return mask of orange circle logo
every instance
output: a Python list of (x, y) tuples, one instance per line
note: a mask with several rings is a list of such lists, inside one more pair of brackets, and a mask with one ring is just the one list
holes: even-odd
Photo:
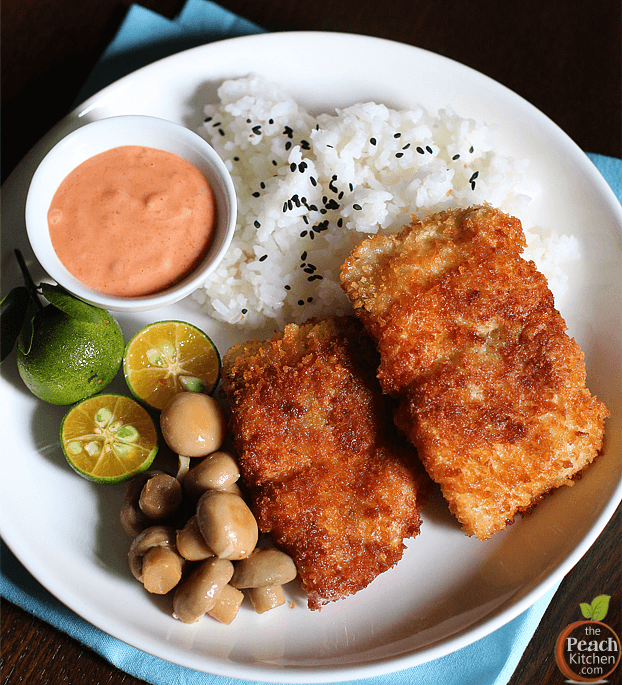
[(621, 655), (621, 647), (620, 640), (611, 627), (599, 621), (591, 620), (586, 620), (573, 623), (566, 627), (559, 636), (556, 643), (555, 656), (559, 668), (566, 677), (578, 683), (593, 683), (601, 681), (612, 673), (619, 664)]

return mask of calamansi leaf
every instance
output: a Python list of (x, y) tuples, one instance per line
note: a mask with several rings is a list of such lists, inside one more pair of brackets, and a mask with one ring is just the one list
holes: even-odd
[(101, 322), (107, 313), (104, 310), (89, 304), (75, 297), (64, 288), (62, 286), (43, 283), (40, 286), (42, 295), (53, 305), (69, 316), (78, 320), (88, 323), (97, 324)]
[(34, 334), (35, 318), (37, 313), (43, 311), (40, 307), (40, 303), (32, 300), (32, 297), (19, 335), (18, 344), (20, 351), (27, 355), (30, 351)]
[(8, 294), (0, 303), (0, 361), (3, 361), (10, 353), (14, 347), (23, 325), (31, 302), (31, 297), (28, 289), (24, 286), (19, 286), (12, 289)]
[(595, 598), (592, 602), (591, 609), (591, 619), (598, 621), (602, 621), (605, 617), (608, 611), (610, 596), (606, 595), (600, 595)]
[(580, 603), (581, 612), (586, 619), (591, 619), (592, 617), (592, 608), (590, 604), (586, 603)]

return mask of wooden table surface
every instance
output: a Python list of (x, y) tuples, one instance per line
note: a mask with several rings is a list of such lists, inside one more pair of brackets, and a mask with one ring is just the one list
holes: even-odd
[[(260, 0), (222, 0), (221, 5), (269, 30), (313, 30), (361, 33), (404, 42), (450, 57), (491, 77), (523, 96), (557, 123), (583, 150), (622, 157), (620, 0), (598, 0), (578, 6), (566, 0), (524, 0), (518, 3), (481, 0), (475, 3), (422, 0)], [(3, 181), (31, 146), (68, 111), (82, 84), (124, 17), (130, 0), (4, 0), (2, 12), (2, 114), (3, 122), (2, 177)], [(556, 637), (565, 626), (578, 618), (578, 604), (601, 594), (613, 595), (606, 622), (622, 635), (620, 612), (621, 597), (620, 548), (622, 514), (619, 510), (598, 540), (562, 583), (511, 680), (511, 685), (561, 683), (564, 679), (554, 663), (553, 650)], [(67, 636), (5, 601), (2, 605), (2, 684), (131, 685), (142, 682), (118, 670)], [(142, 4), (172, 19), (181, 8), (184, 0), (145, 0)], [(622, 669), (617, 669), (608, 682), (622, 682)]]

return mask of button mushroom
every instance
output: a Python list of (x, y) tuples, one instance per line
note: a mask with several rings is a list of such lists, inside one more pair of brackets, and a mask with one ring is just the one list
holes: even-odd
[(210, 454), (189, 470), (184, 479), (184, 489), (190, 498), (198, 500), (202, 493), (210, 489), (231, 491), (240, 477), (240, 472), (236, 459), (229, 452), (217, 451)]
[(292, 558), (278, 549), (270, 547), (256, 548), (249, 557), (236, 563), (231, 585), (239, 589), (253, 588), (282, 585), (290, 582), (296, 578), (297, 570)]
[(228, 583), (233, 573), (233, 564), (228, 560), (212, 557), (202, 562), (193, 572), (176, 590), (173, 601), (173, 616), (185, 623), (193, 623), (199, 621), (204, 614), (213, 609), (222, 590)]
[(175, 530), (169, 527), (161, 526), (153, 526), (141, 532), (133, 541), (128, 552), (128, 560), (131, 571), (135, 578), (140, 581), (148, 592), (158, 594), (165, 594), (174, 588), (181, 579), (184, 564), (184, 560), (177, 552), (175, 542)]
[(149, 518), (140, 508), (139, 503), (140, 495), (145, 484), (152, 476), (164, 473), (161, 471), (150, 471), (138, 475), (131, 481), (127, 489), (120, 511), (120, 518), (121, 524), (124, 530), (129, 537), (134, 538), (146, 528), (153, 525)]
[(230, 584), (226, 584), (222, 589), (213, 608), (206, 613), (222, 623), (229, 625), (237, 615), (243, 600), (244, 596), (242, 592), (234, 588)]
[(269, 587), (251, 588), (247, 591), (252, 604), (256, 612), (260, 614), (284, 604), (286, 600), (282, 586), (267, 586)]
[(226, 491), (208, 490), (201, 497), (197, 505), (197, 518), (200, 531), (207, 544), (217, 557), (226, 559), (235, 560), (243, 559), (251, 554), (258, 541), (258, 527), (255, 519), (251, 511), (242, 498), (235, 494)]
[(207, 545), (199, 529), (196, 515), (191, 517), (183, 528), (177, 531), (176, 536), (176, 543), (179, 554), (186, 559), (190, 561), (197, 561), (209, 558), (214, 555), (213, 551)]
[(178, 509), (182, 502), (183, 497), (183, 493), (181, 485), (175, 477), (165, 473), (161, 473), (149, 478), (144, 485), (141, 491), (139, 499), (139, 506), (143, 513), (151, 519), (155, 521), (162, 521), (171, 517)]
[(163, 436), (167, 444), (176, 454), (188, 457), (194, 457), (205, 456), (219, 449), (223, 442), (226, 434), (226, 415), (220, 404), (212, 397), (203, 393), (183, 392), (174, 396), (170, 402), (163, 409), (160, 418), (160, 424)]
[(297, 572), (294, 562), (288, 555), (274, 548), (256, 548), (249, 557), (236, 563), (234, 574), (230, 582), (233, 587), (248, 589), (248, 595), (257, 613), (261, 613), (285, 604), (285, 595), (281, 586), (295, 579)]

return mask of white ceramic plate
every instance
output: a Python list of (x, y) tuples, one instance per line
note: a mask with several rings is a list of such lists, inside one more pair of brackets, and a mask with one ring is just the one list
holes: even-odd
[[(24, 195), (37, 163), (59, 138), (83, 122), (118, 114), (147, 114), (167, 118), (197, 130), (204, 102), (215, 101), (219, 81), (254, 71), (281, 84), (314, 113), (371, 99), (399, 109), (419, 102), (433, 110), (451, 103), (460, 115), (501, 124), (495, 142), (504, 153), (531, 160), (530, 171), (542, 190), (523, 219), (555, 232), (573, 233), (579, 239), (583, 257), (571, 275), (570, 291), (561, 308), (571, 331), (586, 352), (589, 386), (611, 408), (605, 452), (575, 487), (555, 492), (538, 505), (535, 513), (484, 543), (466, 537), (441, 500), (436, 499), (427, 507), (421, 535), (410, 545), (402, 561), (355, 596), (315, 612), (307, 611), (302, 593), (289, 589), (294, 604), (257, 617), (247, 605), (228, 628), (208, 619), (189, 627), (169, 617), (166, 603), (154, 600), (130, 577), (125, 558), (128, 544), (117, 521), (124, 488), (99, 487), (82, 480), (67, 467), (58, 444), (58, 427), (65, 409), (39, 403), (22, 385), (12, 360), (3, 364), (0, 390), (3, 412), (2, 478), (0, 482), (0, 533), (29, 571), (66, 605), (109, 634), (161, 658), (199, 670), (251, 680), (283, 682), (324, 682), (366, 677), (415, 665), (448, 653), (482, 637), (518, 615), (563, 577), (587, 550), (612, 515), (622, 495), (620, 319), (622, 212), (618, 201), (585, 155), (559, 128), (524, 100), (486, 77), (452, 61), (412, 47), (363, 36), (315, 33), (282, 33), (234, 39), (190, 50), (149, 66), (111, 85), (69, 115), (40, 142), (4, 184), (2, 273), (8, 286), (19, 282), (12, 247), (20, 247), (30, 256), (23, 221)], [(150, 321), (169, 318), (186, 319), (207, 330), (222, 351), (241, 334), (206, 319), (189, 300), (156, 312), (118, 316), (128, 336)], [(124, 392), (122, 380), (112, 387)]]

